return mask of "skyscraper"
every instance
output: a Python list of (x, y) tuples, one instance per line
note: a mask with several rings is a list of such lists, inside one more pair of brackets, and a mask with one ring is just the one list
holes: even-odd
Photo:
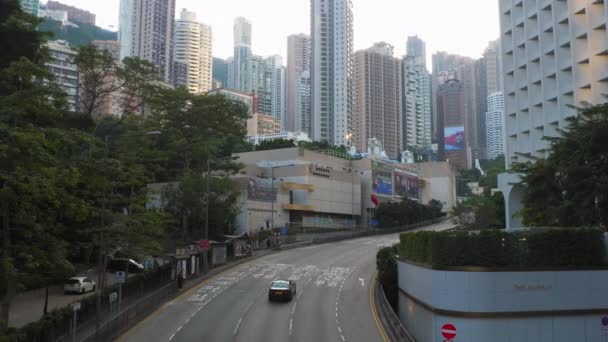
[(455, 78), (456, 69), (463, 64), (474, 62), (472, 58), (451, 54), (444, 52), (438, 52), (431, 57), (433, 62), (432, 69), (432, 105), (433, 109), (432, 118), (433, 141), (440, 143), (439, 138), (439, 133), (437, 120), (438, 114), (436, 106), (437, 95), (438, 87), (449, 79), (451, 78)]
[[(311, 43), (310, 36), (303, 34), (297, 35), (292, 35), (288, 37), (287, 61), (287, 117), (285, 130), (290, 131), (297, 130), (296, 117), (298, 98), (298, 92), (303, 91), (299, 87), (300, 84), (307, 88), (306, 82), (302, 83), (300, 79), (306, 71), (310, 78), (310, 63)], [(310, 113), (300, 113), (299, 114), (299, 120), (302, 120), (301, 115), (310, 115)], [(304, 89), (305, 93), (311, 90)], [(309, 117), (306, 121), (310, 121)], [(300, 100), (302, 99), (300, 94)]]
[(426, 57), (425, 43), (417, 37), (409, 37), (407, 44), (407, 54), (403, 62), (403, 78), (402, 82), (403, 94), (403, 150), (415, 151), (419, 152), (430, 149), (432, 141), (432, 135), (431, 126), (432, 122), (431, 85), (431, 77), (426, 68)]
[(212, 66), (213, 62), (212, 51), (212, 31), (210, 26), (197, 22), (195, 13), (183, 9), (180, 15), (180, 19), (176, 21), (175, 30), (174, 61), (187, 65), (186, 73), (187, 85), (188, 90), (194, 94), (204, 93), (212, 89)]
[(310, 136), (311, 128), (311, 115), (312, 111), (311, 106), (312, 106), (311, 95), (311, 83), (310, 70), (305, 70), (300, 76), (297, 81), (296, 88), (297, 86), (295, 110), (295, 123), (294, 130), (297, 132), (304, 132)]
[(251, 83), (252, 67), (252, 26), (250, 21), (242, 17), (236, 17), (234, 24), (234, 49), (233, 72), (232, 79), (234, 83), (231, 88), (244, 92), (251, 92), (253, 88)]
[(451, 80), (439, 86), (437, 93), (437, 101), (436, 106), (438, 115), (437, 119), (438, 125), (437, 129), (439, 136), (439, 156), (440, 160), (449, 160), (459, 169), (469, 169), (471, 166), (469, 147), (467, 139), (467, 125), (465, 111), (465, 87), (464, 83), (457, 80)]
[(228, 73), (229, 69), (228, 62), (229, 61), (218, 58), (213, 57), (212, 75), (214, 82), (218, 82), (219, 87), (228, 87)]
[(503, 122), (504, 118), (504, 97), (502, 92), (494, 92), (488, 98), (488, 110), (486, 116), (487, 153), (487, 159), (493, 159), (504, 154), (504, 126)]
[(335, 145), (347, 145), (347, 137), (350, 132), (350, 119), (352, 90), (349, 85), (353, 70), (352, 54), (353, 48), (353, 13), (351, 0), (311, 0), (311, 56), (312, 119), (311, 123), (313, 140), (323, 140)]
[(77, 111), (80, 109), (79, 88), (79, 71), (77, 65), (72, 61), (76, 55), (76, 51), (71, 49), (68, 43), (62, 40), (56, 40), (54, 41), (49, 41), (46, 45), (50, 52), (52, 57), (46, 64), (55, 78), (55, 80), (61, 89), (66, 93), (68, 106), (70, 111)]
[(500, 40), (496, 40), (489, 43), (489, 44), (485, 51), (484, 50), (483, 58), (485, 62), (486, 76), (486, 82), (487, 94), (492, 94), (502, 90), (502, 78), (500, 60), (499, 44)]
[(38, 14), (39, 4), (39, 0), (20, 0), (21, 7), (23, 11), (35, 16), (39, 15)]
[(401, 81), (402, 65), (401, 61), (393, 56), (393, 47), (385, 43), (377, 43), (372, 48), (355, 52), (354, 57), (355, 70), (353, 80), (353, 109), (352, 124), (354, 143), (359, 151), (367, 151), (369, 139), (376, 138), (381, 141), (388, 156), (397, 159), (403, 147), (402, 114), (402, 88)]
[(118, 41), (112, 40), (95, 40), (90, 43), (94, 46), (99, 50), (104, 50), (109, 52), (113, 57), (116, 63), (120, 63), (120, 44)]
[(172, 81), (174, 25), (175, 11), (175, 0), (121, 0), (119, 20), (121, 45), (121, 57), (133, 56), (149, 61), (155, 66), (161, 80), (168, 82)]

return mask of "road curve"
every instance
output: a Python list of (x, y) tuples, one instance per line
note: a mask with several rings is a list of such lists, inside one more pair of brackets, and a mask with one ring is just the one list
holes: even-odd
[[(283, 342), (288, 341), (329, 341), (378, 342), (383, 341), (375, 322), (370, 305), (370, 284), (375, 271), (375, 254), (380, 247), (398, 242), (398, 234), (385, 236), (370, 237), (296, 249), (270, 255), (245, 263), (212, 278), (168, 303), (125, 335), (119, 340), (133, 342), (166, 341), (176, 342), (205, 341)], [(278, 278), (295, 280), (297, 284), (297, 295), (291, 303), (272, 303), (268, 301), (267, 294), (270, 282)], [(449, 222), (426, 228), (441, 230), (449, 228)]]

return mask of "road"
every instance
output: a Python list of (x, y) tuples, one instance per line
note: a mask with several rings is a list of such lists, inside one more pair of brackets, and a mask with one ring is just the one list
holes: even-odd
[[(164, 306), (125, 335), (120, 340), (134, 342), (163, 341), (181, 342), (192, 341), (258, 341), (262, 342), (307, 341), (363, 341), (368, 342), (383, 341), (375, 322), (370, 305), (370, 287), (372, 278), (375, 273), (375, 256), (378, 249), (398, 242), (398, 234), (384, 236), (370, 237), (285, 251), (260, 258), (233, 268), (192, 289)], [(297, 284), (297, 295), (291, 303), (272, 303), (268, 301), (267, 294), (270, 282), (278, 278), (295, 280)], [(424, 229), (444, 230), (452, 227), (451, 223), (444, 223)]]

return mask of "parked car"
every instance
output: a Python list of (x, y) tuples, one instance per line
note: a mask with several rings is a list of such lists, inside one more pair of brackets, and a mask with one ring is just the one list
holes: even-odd
[(64, 289), (64, 294), (73, 293), (83, 294), (87, 292), (91, 292), (96, 290), (96, 283), (89, 278), (85, 277), (72, 277), (65, 282)]
[(107, 272), (116, 272), (121, 271), (131, 273), (140, 273), (144, 272), (144, 266), (138, 263), (132, 259), (120, 258), (116, 258), (118, 259), (113, 259), (108, 262), (106, 268)]
[(296, 285), (295, 281), (290, 281), (279, 280), (272, 282), (268, 295), (269, 301), (278, 300), (284, 300), (291, 301), (296, 294)]

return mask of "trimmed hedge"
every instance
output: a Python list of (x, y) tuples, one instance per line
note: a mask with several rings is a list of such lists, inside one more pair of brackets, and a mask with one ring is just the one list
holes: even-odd
[(490, 267), (527, 267), (531, 268), (554, 267), (596, 267), (605, 266), (604, 259), (606, 252), (603, 241), (603, 232), (595, 229), (553, 229), (538, 232), (530, 231), (523, 233), (510, 233), (500, 230), (485, 230), (478, 233), (458, 232), (427, 232), (407, 233), (400, 236), (399, 254), (401, 259), (424, 264), (434, 267), (450, 267), (467, 266)]
[(395, 312), (398, 312), (398, 275), (397, 262), (398, 244), (390, 247), (384, 247), (377, 252), (376, 259), (376, 263), (378, 274), (378, 280), (382, 285), (386, 297)]

